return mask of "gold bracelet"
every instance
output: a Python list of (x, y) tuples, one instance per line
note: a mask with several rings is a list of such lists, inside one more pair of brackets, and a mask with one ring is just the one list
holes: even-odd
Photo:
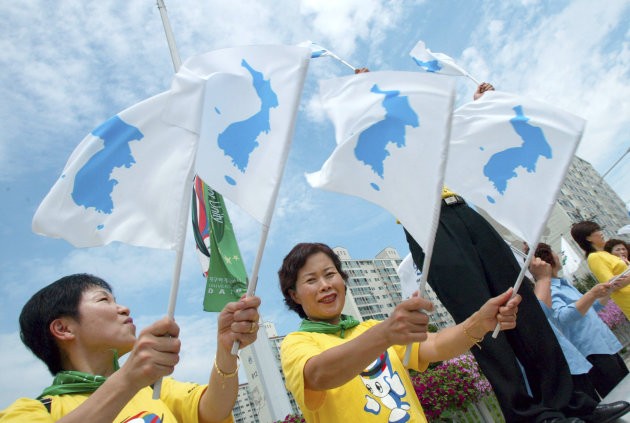
[(238, 373), (239, 367), (240, 361), (239, 363), (239, 359), (237, 356), (237, 366), (235, 370), (233, 372), (229, 373), (223, 372), (219, 367), (216, 360), (216, 356), (215, 355), (214, 366), (214, 367), (219, 375), (221, 376), (223, 380), (222, 385), (222, 389), (226, 388), (225, 387), (225, 379), (228, 379), (233, 377), (237, 375)]
[(476, 346), (480, 349), (482, 348), (480, 344), (480, 343), (483, 339), (483, 337), (481, 338), (477, 338), (471, 335), (463, 324), (462, 323), (462, 327), (463, 331), (468, 338), (473, 341), (474, 345), (475, 346)]

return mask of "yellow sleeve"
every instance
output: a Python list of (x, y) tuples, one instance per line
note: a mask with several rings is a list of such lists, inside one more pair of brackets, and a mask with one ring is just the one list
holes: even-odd
[(326, 391), (314, 391), (305, 389), (303, 372), (307, 361), (311, 358), (321, 353), (324, 349), (316, 344), (310, 335), (305, 332), (293, 332), (286, 336), (281, 345), (281, 362), (287, 388), (296, 399), (299, 404), (305, 404), (309, 410), (317, 410), (324, 402), (326, 395)]
[(28, 398), (20, 398), (4, 410), (0, 410), (0, 422), (5, 423), (22, 423), (26, 422), (33, 423), (53, 423), (54, 421), (51, 415), (39, 400)]
[(598, 252), (589, 254), (587, 261), (589, 268), (597, 280), (601, 283), (608, 282), (613, 277), (623, 272), (627, 267), (623, 261), (617, 257), (606, 252)]
[[(177, 381), (171, 378), (164, 378), (160, 398), (167, 406), (176, 417), (178, 421), (194, 423), (198, 423), (198, 408), (201, 397), (207, 388), (207, 385), (201, 385), (194, 383)], [(231, 415), (220, 423), (233, 423), (234, 421), (232, 414)]]
[[(414, 343), (411, 345), (412, 351), (411, 349), (410, 359), (406, 369), (412, 369), (418, 371), (423, 371), (427, 368), (430, 363), (422, 360), (422, 357), (420, 357), (420, 348), (419, 350), (420, 343)], [(404, 363), (404, 357), (407, 349), (407, 345), (394, 345), (391, 347), (395, 352), (401, 363)], [(373, 320), (369, 320), (363, 323), (364, 326), (370, 328), (376, 325), (381, 323), (381, 321)]]
[[(410, 345), (412, 346), (409, 363), (406, 367), (407, 369), (411, 369), (422, 372), (429, 366), (429, 362), (423, 361), (420, 355), (419, 343), (414, 343)], [(404, 363), (404, 358), (408, 345), (394, 345), (392, 348), (395, 350), (396, 354), (402, 363)]]

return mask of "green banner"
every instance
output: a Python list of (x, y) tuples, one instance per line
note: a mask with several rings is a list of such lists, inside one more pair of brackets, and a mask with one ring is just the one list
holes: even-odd
[(210, 262), (208, 270), (203, 306), (205, 311), (215, 312), (221, 311), (228, 302), (238, 301), (242, 295), (246, 293), (247, 287), (247, 274), (235, 236), (233, 228), (222, 196), (203, 182), (200, 184), (196, 184), (196, 188), (202, 187), (206, 217), (209, 224), (210, 252)]

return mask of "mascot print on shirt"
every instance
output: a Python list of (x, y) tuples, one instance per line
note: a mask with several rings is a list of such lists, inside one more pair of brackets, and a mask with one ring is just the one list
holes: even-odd
[(124, 420), (122, 423), (163, 423), (163, 415), (162, 417), (150, 412), (144, 411), (139, 413)]
[(406, 391), (398, 372), (393, 372), (388, 353), (386, 352), (368, 366), (360, 375), (362, 381), (372, 396), (365, 394), (366, 403), (363, 410), (376, 415), (381, 413), (381, 404), (371, 396), (377, 397), (383, 405), (389, 409), (388, 423), (405, 423), (411, 418), (407, 411), (410, 409), (410, 404), (401, 400), (406, 396)]

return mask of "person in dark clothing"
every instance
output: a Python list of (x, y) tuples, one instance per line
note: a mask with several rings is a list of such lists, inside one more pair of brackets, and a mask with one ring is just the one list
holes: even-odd
[[(568, 365), (551, 328), (529, 284), (523, 283), (519, 291), (523, 299), (519, 310), (516, 329), (507, 333), (500, 333), (496, 339), (487, 336), (481, 343), (481, 348), (472, 348), (472, 352), (493, 387), (507, 423), (520, 422), (610, 422), (629, 411), (630, 405), (624, 401), (599, 405), (587, 395), (574, 389)], [(490, 298), (514, 285), (520, 271), (520, 267), (509, 246), (486, 220), (465, 203), (464, 199), (445, 188), (433, 252), (428, 275), (428, 283), (457, 323), (462, 322)], [(405, 229), (406, 237), (414, 262), (419, 269), (423, 269), (424, 251)], [(490, 84), (484, 83), (477, 88), (474, 99), (478, 99), (486, 91), (495, 89)], [(527, 383), (531, 391), (529, 395)]]

